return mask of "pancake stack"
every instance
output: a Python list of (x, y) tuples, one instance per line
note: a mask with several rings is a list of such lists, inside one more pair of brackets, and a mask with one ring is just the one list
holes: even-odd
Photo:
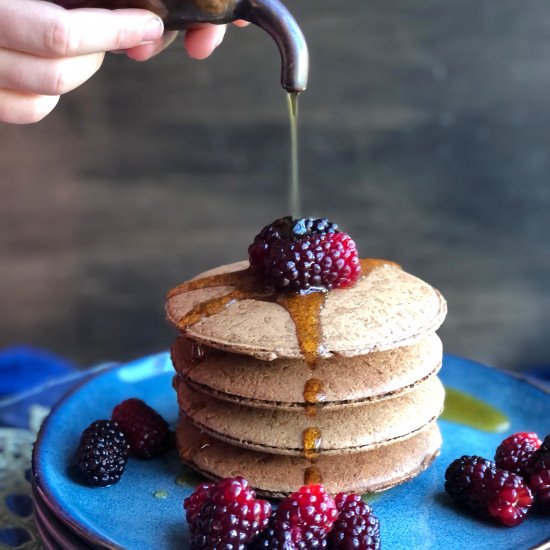
[(167, 316), (180, 331), (171, 351), (176, 374), (174, 379), (181, 415), (177, 430), (178, 447), (182, 462), (211, 479), (243, 475), (260, 495), (281, 498), (306, 483), (322, 482), (329, 493), (342, 491), (377, 492), (408, 480), (425, 469), (438, 454), (442, 439), (435, 421), (443, 408), (444, 390), (437, 376), (442, 360), (442, 344), (435, 332), (444, 320), (447, 305), (439, 292), (390, 261), (362, 260), (362, 277), (353, 287), (303, 295), (276, 293), (259, 285), (245, 262), (219, 267), (183, 284), (168, 293)]

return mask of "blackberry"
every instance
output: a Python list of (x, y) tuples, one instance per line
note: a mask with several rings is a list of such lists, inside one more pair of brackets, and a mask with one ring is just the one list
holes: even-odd
[(323, 550), (327, 548), (327, 536), (338, 514), (334, 501), (326, 492), (322, 485), (309, 485), (302, 487), (296, 492), (282, 500), (270, 520), (268, 528), (257, 538), (251, 548), (255, 550), (267, 549), (274, 550)]
[(296, 550), (324, 550), (328, 548), (327, 530), (320, 527), (309, 527), (302, 531), (300, 541), (296, 543)]
[(256, 500), (254, 491), (248, 486), (248, 482), (241, 477), (225, 479), (216, 484), (207, 483), (200, 486), (195, 493), (184, 501), (184, 506), (191, 535), (191, 546), (193, 550), (203, 549), (208, 550), (244, 550), (249, 543), (267, 526), (271, 512), (271, 506), (266, 500)]
[(521, 524), (533, 503), (533, 496), (529, 488), (520, 476), (497, 467), (495, 463), (479, 456), (463, 456), (451, 463), (446, 472), (445, 490), (458, 502), (484, 517), (491, 518), (507, 526), (513, 526)]
[(498, 467), (521, 476), (527, 479), (529, 475), (530, 463), (534, 453), (541, 446), (541, 441), (535, 433), (520, 432), (514, 434), (503, 440), (497, 449), (495, 455), (495, 462)]
[(194, 524), (199, 515), (200, 515), (202, 506), (206, 503), (217, 484), (213, 482), (206, 482), (199, 485), (195, 491), (184, 501), (184, 508), (186, 511), (186, 519), (189, 524)]
[(285, 520), (277, 519), (274, 514), (271, 519), (268, 528), (262, 532), (250, 547), (251, 550), (323, 550), (327, 549), (327, 530), (317, 527), (305, 527), (293, 526)]
[(550, 435), (545, 437), (541, 446), (534, 454), (532, 458), (529, 479), (529, 486), (535, 495), (538, 505), (542, 507), (550, 510)]
[(96, 486), (108, 486), (118, 482), (124, 471), (129, 452), (129, 446), (125, 437), (116, 423), (108, 420), (99, 420), (94, 422), (82, 433), (79, 445), (76, 453), (77, 469), (88, 485)]
[(284, 217), (263, 228), (248, 249), (251, 269), (269, 286), (279, 290), (285, 290), (297, 292), (348, 287), (352, 285), (359, 279), (361, 268), (354, 241), (345, 233), (339, 231), (337, 225), (325, 219), (314, 219), (308, 218), (296, 219)]
[(550, 456), (550, 433), (544, 439), (538, 450), (537, 450), (533, 459), (535, 461), (539, 460), (543, 460), (547, 461)]
[(272, 515), (267, 528), (258, 537), (251, 546), (251, 550), (298, 550), (292, 539), (292, 534), (289, 522), (277, 521), (275, 515)]
[(116, 422), (127, 438), (130, 448), (131, 455), (139, 458), (148, 459), (159, 455), (169, 447), (170, 439), (170, 431), (167, 423), (158, 412), (151, 408), (142, 400), (135, 398), (130, 398), (117, 405), (112, 412), (112, 420)]
[(550, 510), (550, 465), (549, 467), (536, 469), (532, 474), (529, 481), (529, 486), (535, 496), (537, 504), (542, 507)]
[(344, 549), (367, 550), (380, 550), (380, 534), (379, 521), (368, 504), (364, 502), (358, 494), (340, 493), (335, 498), (336, 505), (339, 512), (338, 518), (334, 524), (332, 529), (328, 537), (330, 548), (336, 550)]
[(305, 531), (310, 528), (318, 528), (323, 529), (326, 533), (330, 530), (338, 514), (336, 508), (334, 501), (326, 492), (322, 485), (308, 485), (302, 487), (280, 502), (276, 512), (277, 519), (288, 522), (292, 528), (296, 528)]

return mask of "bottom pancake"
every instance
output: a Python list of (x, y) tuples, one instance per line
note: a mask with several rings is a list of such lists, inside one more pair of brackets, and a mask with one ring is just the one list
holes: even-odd
[[(177, 443), (181, 460), (196, 471), (211, 479), (241, 476), (245, 477), (261, 496), (281, 498), (295, 491), (304, 484), (305, 472), (312, 466), (306, 458), (271, 454), (241, 448), (218, 440), (200, 431), (182, 415), (177, 428)], [(326, 456), (320, 455), (315, 464), (315, 469), (322, 477), (322, 482), (329, 493), (334, 494), (345, 490), (358, 493), (382, 491), (412, 478), (427, 468), (439, 453), (442, 439), (437, 424), (433, 422), (411, 438), (368, 451), (357, 453)]]

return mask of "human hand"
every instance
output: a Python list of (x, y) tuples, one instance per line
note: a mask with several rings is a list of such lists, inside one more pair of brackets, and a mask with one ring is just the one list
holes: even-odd
[[(101, 66), (106, 51), (123, 51), (132, 59), (143, 61), (157, 54), (173, 40), (177, 33), (164, 33), (162, 21), (155, 15), (145, 10), (129, 9), (114, 10), (94, 9), (82, 9), (68, 10), (41, 0), (0, 0), (0, 122), (30, 123), (39, 121), (52, 111), (57, 104), (61, 95), (76, 88), (90, 78)], [(190, 56), (199, 59), (207, 57), (222, 41), (226, 27), (207, 25), (187, 31), (184, 44)]]

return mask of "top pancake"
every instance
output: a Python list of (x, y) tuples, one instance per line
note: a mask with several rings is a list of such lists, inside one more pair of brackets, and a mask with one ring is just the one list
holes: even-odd
[[(336, 355), (351, 357), (413, 344), (439, 328), (446, 315), (446, 302), (439, 292), (428, 284), (404, 271), (395, 264), (382, 262), (366, 273), (352, 288), (331, 290), (327, 295), (319, 315), (320, 333), (318, 356), (325, 357)], [(296, 331), (296, 326), (287, 310), (277, 303), (255, 299), (246, 299), (238, 301), (232, 301), (218, 313), (200, 318), (197, 322), (182, 330), (191, 339), (219, 349), (250, 355), (265, 360), (303, 357)], [(175, 325), (197, 305), (228, 294), (234, 288), (229, 286), (214, 286), (195, 290), (171, 291), (166, 307), (168, 317)], [(219, 267), (199, 275), (196, 279), (247, 269), (247, 261)]]

